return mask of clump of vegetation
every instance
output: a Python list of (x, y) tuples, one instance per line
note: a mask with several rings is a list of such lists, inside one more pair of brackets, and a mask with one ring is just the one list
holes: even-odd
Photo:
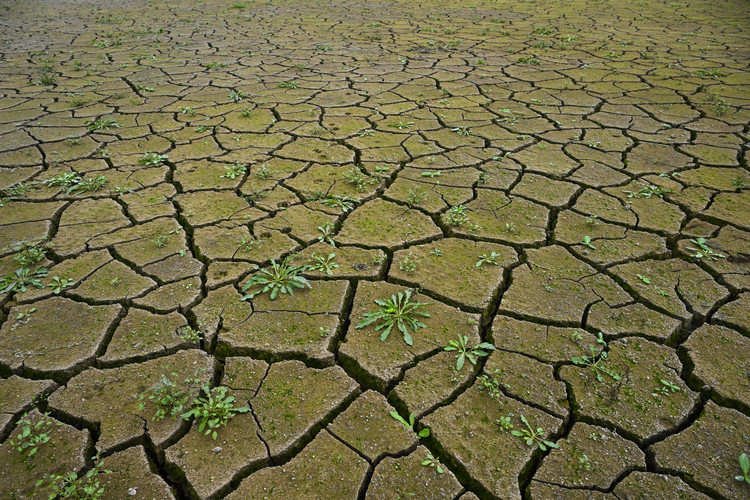
[(227, 396), (227, 387), (222, 386), (211, 389), (206, 385), (202, 387), (205, 397), (200, 397), (193, 402), (193, 408), (181, 416), (186, 420), (192, 417), (200, 420), (198, 431), (203, 433), (204, 429), (206, 435), (211, 435), (214, 440), (217, 438), (217, 429), (226, 425), (228, 421), (238, 413), (245, 413), (250, 411), (250, 408), (246, 406), (240, 407), (234, 407), (235, 396)]
[(224, 174), (220, 175), (220, 178), (228, 178), (233, 180), (240, 176), (244, 176), (247, 172), (247, 167), (237, 162), (236, 162), (229, 166), (224, 166), (225, 170)]
[(495, 260), (502, 255), (492, 251), (490, 255), (483, 254), (479, 257), (477, 262), (475, 263), (475, 267), (480, 267), (485, 264), (489, 264), (497, 266), (501, 265)]
[(41, 289), (45, 288), (45, 284), (41, 280), (48, 275), (49, 270), (40, 266), (33, 271), (29, 268), (23, 267), (17, 269), (0, 280), (0, 293), (15, 292), (26, 292), (28, 287), (33, 287)]
[(343, 175), (345, 180), (350, 184), (354, 186), (360, 192), (366, 191), (368, 186), (376, 182), (376, 179), (370, 177), (361, 172), (358, 168), (353, 166), (347, 171)]
[(327, 195), (325, 199), (320, 202), (327, 206), (334, 208), (341, 208), (343, 212), (347, 212), (351, 210), (355, 207), (355, 204), (360, 202), (360, 200), (355, 198), (351, 198), (347, 196), (331, 195)]
[(78, 195), (87, 192), (93, 192), (98, 191), (104, 187), (108, 182), (105, 176), (99, 174), (98, 176), (91, 178), (79, 180), (73, 184), (66, 190), (66, 194)]
[(415, 317), (431, 317), (428, 313), (420, 309), (432, 303), (411, 302), (412, 291), (408, 289), (404, 292), (400, 292), (396, 295), (392, 295), (390, 299), (378, 299), (374, 301), (380, 308), (374, 311), (364, 313), (364, 319), (357, 324), (355, 328), (360, 329), (379, 321), (375, 328), (376, 331), (383, 330), (380, 336), (380, 341), (385, 341), (395, 325), (402, 334), (406, 345), (413, 345), (413, 339), (409, 331), (411, 328), (415, 333), (420, 328), (427, 328), (424, 324)]
[[(158, 422), (168, 417), (174, 420), (182, 415), (191, 398), (190, 393), (191, 388), (199, 386), (201, 382), (199, 379), (193, 379), (187, 378), (181, 383), (176, 382), (166, 375), (162, 374), (159, 384), (155, 390), (149, 395), (141, 394), (135, 396), (140, 402), (138, 408), (142, 412), (145, 408), (145, 403), (146, 399), (156, 406), (156, 411), (151, 420)], [(177, 373), (172, 372), (170, 377), (178, 377)]]
[(520, 415), (520, 418), (525, 427), (520, 430), (512, 430), (510, 431), (512, 435), (520, 438), (529, 446), (537, 445), (541, 451), (545, 451), (549, 448), (559, 448), (559, 445), (544, 438), (544, 431), (542, 427), (533, 428), (524, 415)]
[(399, 269), (406, 272), (410, 273), (416, 271), (420, 262), (421, 262), (421, 258), (409, 251), (408, 255), (403, 258), (399, 264)]
[[(50, 440), (50, 432), (53, 424), (53, 420), (49, 418), (49, 414), (45, 413), (36, 423), (32, 423), (26, 412), (16, 423), (17, 426), (20, 430), (15, 439), (9, 440), (10, 444), (17, 447), (17, 451), (24, 455), (26, 461), (30, 460), (37, 452), (40, 446), (46, 443)], [(63, 425), (58, 422), (58, 426)]]
[(708, 245), (706, 240), (701, 237), (696, 239), (690, 239), (689, 241), (697, 246), (699, 248), (691, 247), (686, 247), (687, 251), (688, 250), (695, 252), (689, 256), (698, 259), (702, 259), (704, 258), (709, 261), (714, 261), (720, 258), (726, 258), (724, 255), (713, 251)]
[(672, 190), (661, 186), (641, 182), (642, 187), (636, 191), (623, 191), (628, 194), (627, 198), (633, 198), (637, 199), (644, 198), (648, 199), (654, 197), (663, 198), (664, 194), (672, 193)]
[(113, 119), (108, 116), (101, 116), (92, 121), (88, 121), (84, 122), (84, 125), (87, 125), (87, 130), (92, 131), (108, 130), (111, 128), (120, 128), (120, 125)]
[(481, 342), (473, 347), (469, 347), (468, 342), (468, 336), (463, 336), (459, 334), (456, 340), (450, 340), (449, 345), (444, 348), (445, 351), (455, 351), (457, 360), (456, 365), (456, 371), (461, 371), (467, 359), (475, 366), (479, 357), (485, 357), (489, 355), (489, 351), (495, 350), (495, 346), (487, 342)]
[(312, 288), (307, 279), (301, 274), (309, 268), (306, 266), (294, 266), (290, 263), (289, 259), (285, 259), (282, 263), (276, 263), (274, 259), (271, 262), (271, 267), (262, 269), (255, 274), (242, 288), (244, 293), (254, 286), (262, 286), (262, 288), (246, 294), (241, 299), (246, 300), (251, 299), (260, 294), (270, 292), (270, 299), (275, 300), (279, 293), (294, 296), (294, 288)]
[(452, 207), (448, 210), (444, 216), (445, 222), (450, 226), (457, 227), (461, 227), (469, 222), (468, 209), (462, 205), (457, 205)]
[[(407, 428), (414, 431), (415, 419), (415, 415), (412, 413), (410, 413), (408, 422), (395, 411), (389, 411), (390, 415), (396, 420), (402, 424)], [(427, 427), (417, 433), (418, 437), (423, 438), (430, 436), (430, 431)]]
[(49, 499), (68, 499), (97, 500), (101, 499), (105, 489), (100, 485), (100, 474), (108, 474), (113, 471), (107, 470), (101, 470), (98, 463), (84, 475), (79, 477), (78, 473), (74, 472), (70, 472), (64, 475), (53, 474), (37, 481), (36, 486), (38, 487), (48, 481), (47, 487), (50, 491)]
[(440, 463), (439, 459), (433, 456), (432, 454), (428, 453), (425, 460), (421, 464), (422, 466), (426, 466), (435, 468), (438, 473), (443, 475), (444, 471)]
[(138, 160), (141, 164), (148, 166), (157, 166), (167, 160), (168, 160), (169, 156), (152, 152), (146, 152), (143, 157)]
[(311, 270), (325, 272), (328, 276), (333, 275), (333, 269), (337, 268), (340, 266), (332, 261), (337, 255), (334, 253), (330, 253), (326, 256), (322, 255), (317, 255), (314, 251), (309, 260), (310, 264), (307, 266)]
[(327, 243), (335, 248), (336, 246), (335, 242), (333, 238), (335, 231), (335, 226), (331, 222), (327, 222), (321, 226), (317, 228), (321, 234), (317, 238), (319, 242)]
[(607, 375), (616, 381), (621, 380), (621, 376), (609, 368), (604, 365), (608, 357), (607, 350), (606, 352), (607, 344), (600, 331), (597, 338), (597, 343), (601, 347), (589, 346), (590, 354), (572, 358), (571, 360), (575, 365), (588, 367), (595, 375), (598, 381), (603, 381), (602, 373)]

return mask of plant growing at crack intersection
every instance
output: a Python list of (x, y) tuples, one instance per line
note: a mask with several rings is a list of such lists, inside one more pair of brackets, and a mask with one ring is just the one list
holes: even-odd
[[(415, 417), (413, 413), (410, 413), (408, 422), (395, 411), (389, 411), (390, 415), (396, 420), (402, 424), (410, 430), (414, 430), (415, 421)], [(417, 433), (418, 437), (423, 438), (430, 436), (430, 431), (427, 427)]]
[(378, 299), (374, 301), (380, 308), (374, 311), (364, 313), (364, 319), (357, 324), (355, 328), (360, 329), (376, 322), (381, 321), (375, 328), (376, 331), (383, 330), (380, 336), (380, 341), (385, 341), (391, 333), (394, 325), (400, 330), (407, 345), (413, 345), (413, 339), (409, 331), (411, 328), (415, 333), (420, 328), (426, 328), (426, 325), (413, 316), (430, 317), (428, 313), (420, 309), (432, 303), (411, 302), (412, 290), (407, 290), (396, 295), (391, 295), (391, 299)]
[(217, 429), (227, 424), (229, 419), (233, 417), (238, 413), (245, 413), (250, 411), (250, 408), (246, 406), (240, 407), (234, 407), (235, 396), (227, 396), (227, 388), (222, 386), (211, 389), (205, 384), (202, 389), (206, 396), (197, 398), (193, 403), (193, 408), (181, 416), (186, 420), (192, 417), (201, 420), (197, 431), (202, 432), (205, 430), (206, 435), (211, 435), (214, 440), (217, 438)]
[(607, 345), (600, 331), (596, 342), (601, 346), (598, 350), (596, 346), (589, 346), (590, 356), (584, 355), (578, 357), (574, 357), (570, 360), (576, 365), (589, 367), (596, 376), (597, 381), (603, 381), (602, 373), (607, 375), (616, 381), (621, 380), (621, 376), (603, 364), (607, 359), (608, 356), (606, 351)]
[(270, 299), (275, 300), (279, 293), (284, 294), (294, 295), (294, 288), (312, 288), (309, 282), (301, 274), (308, 269), (308, 266), (293, 266), (288, 259), (286, 259), (280, 263), (276, 263), (275, 260), (271, 260), (271, 267), (262, 269), (255, 274), (242, 288), (244, 293), (254, 286), (262, 286), (262, 288), (246, 294), (241, 299), (246, 300), (251, 299), (260, 294), (270, 292)]

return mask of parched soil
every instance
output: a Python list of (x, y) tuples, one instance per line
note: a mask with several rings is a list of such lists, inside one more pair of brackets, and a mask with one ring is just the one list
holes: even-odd
[[(749, 498), (738, 457), (750, 450), (750, 11), (745, 0), (679, 2), (610, 0), (557, 2), (236, 0), (2, 1), (0, 15), (0, 498), (45, 499), (66, 482), (97, 484), (102, 499), (504, 499)], [(408, 297), (420, 322), (384, 335), (383, 320), (367, 321), (388, 300)], [(224, 426), (205, 428), (196, 414), (207, 395), (235, 410)], [(258, 280), (280, 264), (297, 277), (294, 294), (264, 292)]]

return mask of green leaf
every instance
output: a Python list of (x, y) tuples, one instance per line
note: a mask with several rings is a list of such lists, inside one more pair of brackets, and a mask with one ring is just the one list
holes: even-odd
[(423, 438), (429, 437), (430, 435), (430, 431), (428, 428), (424, 428), (418, 433), (418, 437)]
[(461, 371), (465, 363), (465, 357), (464, 353), (460, 353), (457, 358), (456, 369), (457, 371)]

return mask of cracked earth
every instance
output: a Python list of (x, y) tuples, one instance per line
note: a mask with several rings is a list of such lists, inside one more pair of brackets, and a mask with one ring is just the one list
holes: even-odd
[[(101, 498), (249, 499), (748, 498), (750, 485), (737, 480), (740, 454), (750, 452), (750, 131), (748, 10), (746, 2), (571, 1), (370, 2), (252, 1), (2, 1), (0, 7), (0, 487), (0, 498), (48, 498), (53, 474), (100, 472)], [(427, 314), (409, 346), (396, 329), (384, 342), (375, 327), (359, 325), (377, 301), (409, 290)], [(198, 431), (199, 421), (182, 417), (203, 388), (224, 388), (244, 408), (213, 436)], [(278, 262), (301, 267), (310, 285), (287, 294), (245, 296), (258, 272)], [(456, 352), (443, 349), (457, 341), (495, 346), (457, 370)], [(155, 398), (170, 386), (184, 395), (184, 407), (161, 419)], [(33, 456), (17, 439), (25, 424), (40, 441)], [(537, 441), (520, 438), (525, 421), (538, 432)]]

